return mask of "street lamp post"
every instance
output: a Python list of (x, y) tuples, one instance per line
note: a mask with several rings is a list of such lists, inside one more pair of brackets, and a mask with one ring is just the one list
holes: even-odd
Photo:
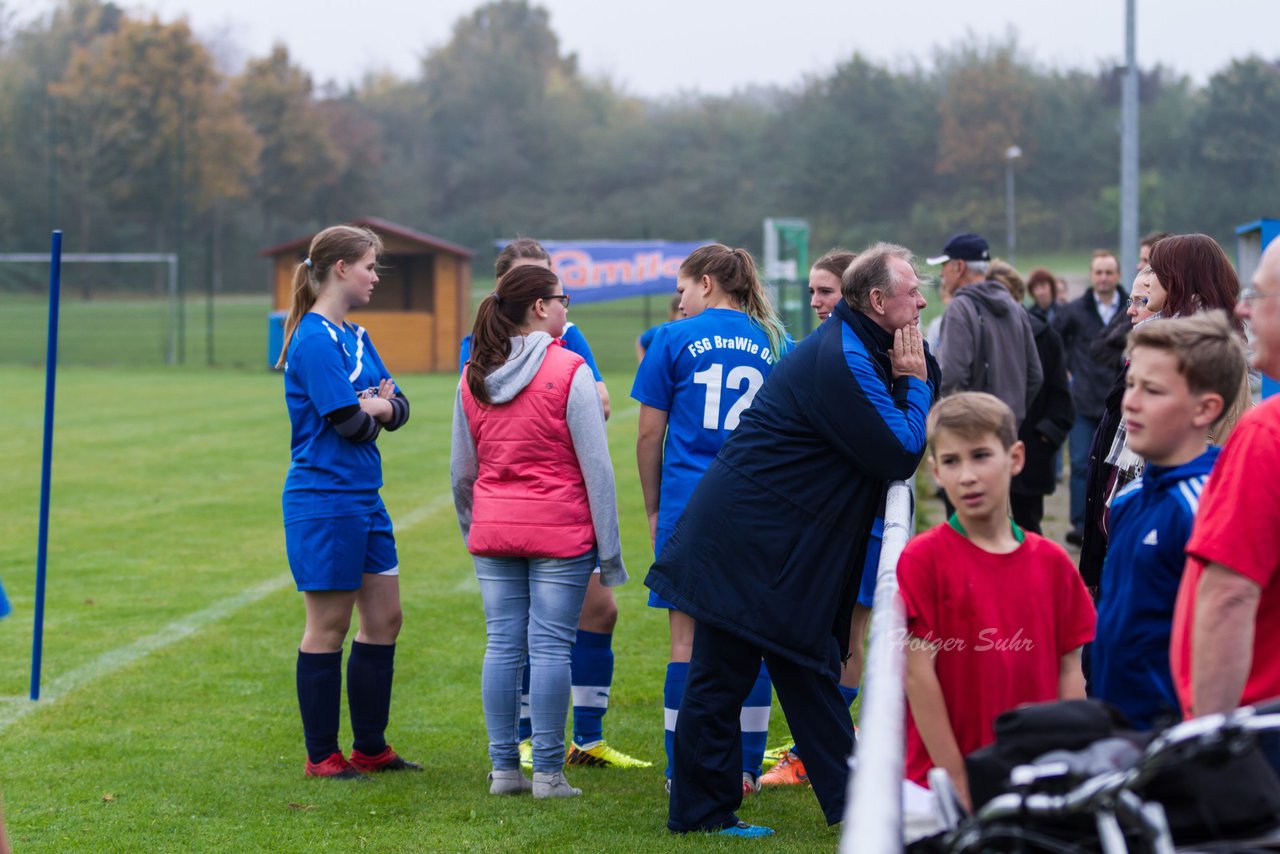
[(1022, 156), (1022, 149), (1015, 145), (1005, 150), (1006, 218), (1006, 238), (1008, 260), (1010, 264), (1016, 264), (1016, 222), (1013, 162)]
[(1125, 59), (1122, 93), (1120, 204), (1120, 246), (1122, 270), (1131, 271), (1136, 267), (1139, 256), (1138, 236), (1139, 232), (1139, 70), (1136, 57), (1136, 0), (1126, 0)]

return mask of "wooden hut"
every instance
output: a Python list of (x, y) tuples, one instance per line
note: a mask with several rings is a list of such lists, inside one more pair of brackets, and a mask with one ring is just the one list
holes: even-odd
[[(415, 372), (456, 372), (461, 339), (468, 331), (471, 297), (471, 252), (460, 245), (377, 218), (361, 218), (349, 224), (369, 228), (384, 241), (379, 280), (369, 305), (348, 315), (351, 321), (367, 329), (388, 369), (394, 373)], [(314, 234), (310, 234), (261, 251), (272, 260), (272, 282), (273, 304), (275, 311), (287, 311), (291, 302), (293, 276), (297, 265), (305, 258)], [(268, 356), (273, 363), (278, 353)]]

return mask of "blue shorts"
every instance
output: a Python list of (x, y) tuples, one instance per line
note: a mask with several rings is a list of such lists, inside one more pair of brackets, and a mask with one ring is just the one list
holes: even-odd
[(398, 575), (398, 562), (392, 523), (384, 506), (369, 514), (363, 515), (299, 520), (285, 525), (286, 552), (298, 591), (357, 590), (361, 588), (365, 574)]
[(873, 604), (883, 537), (883, 519), (878, 517), (874, 521), (870, 539), (869, 538), (860, 587), (856, 600), (858, 604), (870, 609)]
[[(654, 549), (655, 557), (660, 556), (673, 531), (670, 529), (659, 527), (656, 532)], [(675, 606), (660, 596), (655, 591), (649, 590), (647, 606), (654, 608), (672, 610), (678, 610)]]

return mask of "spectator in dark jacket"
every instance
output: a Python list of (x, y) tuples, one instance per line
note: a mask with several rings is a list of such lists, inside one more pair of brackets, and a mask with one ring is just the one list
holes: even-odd
[(1092, 344), (1110, 323), (1127, 323), (1124, 313), (1127, 295), (1118, 285), (1119, 277), (1118, 262), (1114, 254), (1106, 249), (1094, 252), (1090, 269), (1091, 287), (1079, 298), (1068, 304), (1059, 314), (1055, 327), (1063, 340), (1071, 379), (1071, 392), (1076, 414), (1068, 439), (1070, 458), (1070, 515), (1072, 527), (1067, 539), (1078, 546), (1082, 541), (1085, 516), (1085, 499), (1090, 446), (1104, 410), (1104, 401), (1122, 365), (1122, 358), (1108, 350), (1095, 351)]
[(1047, 323), (1051, 325), (1055, 322), (1060, 306), (1056, 298), (1057, 287), (1056, 279), (1050, 271), (1042, 267), (1032, 270), (1026, 281), (1026, 289), (1033, 302), (1030, 310), (1033, 315), (1037, 315)]
[(890, 480), (912, 477), (925, 451), (925, 421), (941, 377), (918, 328), (919, 311), (926, 305), (907, 249), (880, 243), (861, 253), (842, 278), (842, 299), (831, 316), (776, 366), (700, 483), (644, 583), (697, 622), (688, 680), (678, 718), (668, 826), (672, 831), (720, 831), (748, 835), (735, 813), (741, 801), (741, 763), (738, 754), (739, 708), (754, 683), (763, 656), (827, 822), (842, 820), (853, 726), (837, 682), (868, 541)]
[[(1044, 498), (1054, 492), (1056, 485), (1054, 458), (1075, 420), (1061, 339), (1045, 319), (1043, 310), (1036, 306), (1027, 310), (1037, 352), (1044, 376), (1044, 382), (1030, 404), (1017, 436), (1025, 445), (1025, 462), (1022, 471), (1012, 479), (1010, 498), (1013, 519), (1022, 528), (1040, 534), (1044, 510)], [(1024, 285), (1016, 269), (999, 259), (992, 261), (989, 273), (992, 279), (1005, 285), (1016, 302), (1023, 303)], [(1052, 295), (1052, 277), (1047, 274), (1045, 290)]]
[(942, 394), (959, 391), (979, 391), (991, 393), (1011, 408), (1019, 425), (1025, 419), (1029, 402), (1036, 396), (1044, 379), (1028, 316), (1004, 285), (989, 278), (990, 256), (987, 242), (977, 234), (957, 234), (949, 240), (942, 255), (928, 259), (930, 264), (941, 264), (942, 288), (954, 292), (954, 298), (943, 318), (938, 350), (938, 358), (942, 373)]
[[(1166, 235), (1154, 243), (1149, 255), (1150, 265), (1140, 272), (1133, 285), (1135, 300), (1131, 300), (1128, 314), (1133, 326), (1163, 318), (1187, 317), (1203, 311), (1222, 310), (1234, 317), (1240, 282), (1232, 264), (1218, 243), (1204, 234)], [(1085, 522), (1078, 566), (1087, 586), (1099, 587), (1109, 539), (1109, 510), (1113, 495), (1141, 473), (1141, 459), (1125, 451), (1121, 406), (1127, 379), (1127, 366), (1123, 367), (1105, 400), (1103, 413), (1091, 445), (1086, 489)], [(1247, 394), (1241, 394), (1210, 432), (1216, 444), (1223, 444), (1249, 402)], [(1099, 354), (1124, 351), (1127, 330), (1108, 329), (1093, 345)], [(1238, 317), (1235, 321), (1237, 331), (1244, 332)]]

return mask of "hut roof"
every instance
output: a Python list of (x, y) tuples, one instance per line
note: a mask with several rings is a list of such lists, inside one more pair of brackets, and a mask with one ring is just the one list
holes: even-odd
[[(408, 227), (375, 217), (365, 217), (352, 220), (347, 224), (368, 228), (377, 233), (391, 235), (414, 244), (420, 245), (426, 250), (443, 252), (469, 259), (474, 255), (471, 251), (460, 245), (426, 233), (417, 231)], [(260, 254), (264, 256), (273, 256), (306, 250), (315, 234), (313, 233), (262, 250)]]

